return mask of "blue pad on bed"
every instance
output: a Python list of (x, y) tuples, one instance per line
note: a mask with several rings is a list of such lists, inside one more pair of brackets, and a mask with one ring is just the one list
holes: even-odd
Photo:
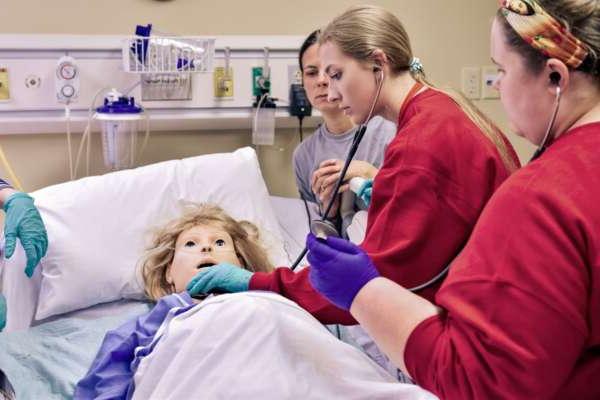
[(75, 317), (65, 317), (33, 327), (27, 330), (8, 333), (0, 333), (0, 367), (10, 382), (18, 399), (71, 399), (77, 382), (85, 375), (93, 360), (107, 331), (117, 327), (126, 321), (149, 311), (152, 305), (141, 302), (132, 304), (119, 314), (95, 319), (83, 319)]

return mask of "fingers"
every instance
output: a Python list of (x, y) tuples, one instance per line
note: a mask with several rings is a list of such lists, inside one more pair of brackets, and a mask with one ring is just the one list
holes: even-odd
[(27, 261), (25, 271), (25, 273), (30, 279), (32, 276), (35, 268), (38, 264), (41, 257), (40, 256), (41, 249), (30, 243), (22, 243), (26, 255)]
[(307, 259), (310, 265), (319, 267), (328, 262), (332, 260), (337, 256), (338, 252), (330, 247), (324, 242), (318, 239), (311, 234), (312, 238), (307, 237), (307, 247), (309, 251), (307, 255)]
[(16, 234), (12, 233), (8, 233), (5, 237), (5, 258), (7, 259), (11, 258), (15, 250), (16, 246)]
[(32, 276), (36, 267), (39, 263), (42, 257), (46, 254), (47, 246), (47, 241), (45, 237), (33, 236), (27, 232), (21, 232), (20, 239), (27, 258), (25, 273), (28, 277)]
[(311, 188), (313, 188), (313, 192), (317, 193), (317, 189), (321, 184), (322, 180), (332, 174), (336, 174), (340, 172), (343, 166), (335, 164), (337, 165), (323, 167), (318, 169), (313, 172), (311, 179)]
[(326, 244), (332, 249), (337, 250), (335, 251), (351, 254), (358, 254), (364, 252), (360, 247), (345, 239), (334, 237), (328, 237), (326, 240)]
[(328, 176), (323, 179), (322, 184), (325, 187), (331, 186), (333, 190), (333, 188), (339, 179), (340, 175), (340, 173), (336, 173)]
[(306, 240), (306, 246), (309, 250), (309, 254), (312, 252), (323, 254), (336, 254), (339, 252), (354, 254), (364, 252), (360, 247), (345, 239), (334, 237), (328, 237), (325, 239), (319, 239), (312, 233), (308, 233)]
[(340, 172), (342, 168), (342, 166), (334, 165), (333, 166), (329, 166), (317, 169), (314, 174), (318, 174), (319, 178), (328, 176), (329, 175)]
[(39, 241), (40, 245), (40, 259), (44, 257), (46, 255), (48, 247), (48, 243), (47, 234), (45, 230), (44, 229), (44, 234), (42, 238), (41, 237)]
[(214, 267), (210, 267), (206, 268), (202, 268), (196, 275), (188, 284), (185, 289), (192, 295), (196, 295), (202, 293), (207, 293), (210, 289), (208, 285), (214, 275)]
[(333, 185), (329, 185), (331, 186), (326, 186), (322, 187), (322, 189), (319, 194), (319, 198), (322, 203), (325, 203), (329, 201), (333, 195), (333, 192), (335, 188)]
[(6, 325), (7, 313), (7, 308), (6, 301), (5, 297), (1, 294), (0, 295), (0, 332), (3, 330)]
[(319, 168), (327, 167), (328, 166), (337, 165), (341, 168), (343, 164), (343, 161), (338, 159), (330, 159), (322, 161), (319, 165)]

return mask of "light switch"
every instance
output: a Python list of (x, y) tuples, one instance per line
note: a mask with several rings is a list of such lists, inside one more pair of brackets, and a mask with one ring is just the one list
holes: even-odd
[(462, 70), (462, 91), (465, 96), (469, 99), (480, 99), (481, 95), (480, 85), (481, 79), (481, 71), (479, 67), (464, 67)]

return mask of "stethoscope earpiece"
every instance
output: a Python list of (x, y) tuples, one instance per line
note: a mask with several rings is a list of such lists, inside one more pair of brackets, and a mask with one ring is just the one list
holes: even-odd
[(554, 85), (559, 86), (561, 78), (561, 75), (557, 72), (551, 72), (549, 78), (550, 76), (550, 80)]
[(545, 151), (546, 147), (549, 142), (551, 138), (551, 132), (555, 122), (558, 112), (560, 104), (561, 96), (561, 89), (560, 85), (561, 75), (557, 72), (552, 72), (549, 77), (551, 82), (556, 86), (556, 93), (555, 104), (553, 112), (546, 131), (542, 141), (535, 152), (530, 160), (530, 162), (538, 158)]

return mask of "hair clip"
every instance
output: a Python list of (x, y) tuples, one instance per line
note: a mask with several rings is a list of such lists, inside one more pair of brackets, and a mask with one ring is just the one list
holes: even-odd
[(420, 59), (416, 57), (413, 57), (410, 62), (409, 67), (409, 71), (413, 73), (424, 73), (424, 69), (423, 64), (422, 64)]
[(517, 14), (524, 16), (530, 16), (535, 14), (535, 10), (532, 4), (531, 5), (531, 0), (500, 0), (500, 6)]

